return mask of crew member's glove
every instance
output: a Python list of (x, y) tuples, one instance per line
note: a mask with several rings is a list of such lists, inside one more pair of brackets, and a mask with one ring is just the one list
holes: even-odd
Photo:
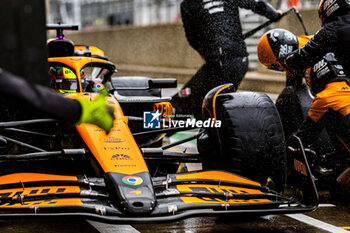
[(286, 72), (289, 77), (304, 77), (305, 73), (305, 68), (297, 68), (293, 67), (293, 68), (287, 65), (287, 60), (289, 56), (288, 54), (281, 56), (276, 59), (276, 61), (278, 61)]
[(287, 70), (288, 68), (286, 64), (286, 57), (288, 56), (284, 55), (282, 55), (278, 57), (277, 56), (276, 61), (279, 62), (284, 69)]
[(105, 97), (108, 96), (108, 92), (106, 90), (102, 90), (97, 98), (93, 101), (92, 102), (85, 99), (80, 99), (78, 100), (81, 105), (82, 112), (81, 115), (80, 119), (77, 124), (86, 123), (92, 124), (96, 125), (104, 130), (108, 134), (113, 126), (113, 122), (115, 118), (114, 115), (114, 108), (110, 106), (109, 107), (106, 103)]
[(283, 16), (283, 11), (279, 10), (277, 10), (276, 13), (277, 13), (273, 19), (275, 22), (279, 21)]

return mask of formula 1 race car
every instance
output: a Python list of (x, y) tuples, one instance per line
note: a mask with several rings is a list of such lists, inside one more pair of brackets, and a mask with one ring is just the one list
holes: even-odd
[[(283, 132), (276, 108), (269, 97), (265, 94), (249, 92), (237, 93), (223, 93), (230, 89), (230, 84), (217, 87), (208, 93), (203, 103), (203, 122), (192, 119), (181, 122), (172, 118), (173, 112), (169, 97), (161, 97), (160, 89), (177, 86), (174, 79), (126, 78), (112, 77), (116, 70), (115, 65), (106, 58), (102, 50), (87, 46), (75, 46), (70, 40), (63, 40), (63, 30), (75, 28), (67, 25), (50, 25), (49, 29), (57, 29), (57, 38), (48, 44), (50, 71), (55, 72), (59, 66), (69, 75), (74, 74), (75, 80), (59, 88), (67, 98), (79, 98), (94, 99), (102, 84), (110, 93), (107, 102), (114, 107), (115, 123), (109, 135), (97, 127), (89, 124), (82, 124), (76, 127), (53, 119), (40, 119), (5, 122), (0, 123), (0, 143), (2, 154), (0, 158), (0, 219), (26, 217), (79, 217), (114, 223), (134, 223), (172, 221), (193, 216), (212, 216), (242, 214), (260, 215), (297, 213), (315, 210), (318, 204), (318, 195), (300, 139), (295, 138), (295, 145), (286, 151), (283, 146)], [(165, 145), (158, 142), (167, 134), (187, 130), (196, 130), (196, 135)], [(203, 163), (203, 170), (176, 173), (179, 163)], [(176, 150), (177, 146), (194, 139), (198, 140), (198, 153)]]

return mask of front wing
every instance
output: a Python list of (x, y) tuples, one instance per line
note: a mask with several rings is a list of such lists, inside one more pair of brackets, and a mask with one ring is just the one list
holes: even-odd
[[(179, 174), (172, 174), (165, 177), (157, 177), (152, 179), (156, 200), (155, 208), (144, 214), (127, 214), (111, 195), (102, 178), (90, 178), (82, 176), (65, 176), (30, 173), (18, 173), (0, 177), (0, 219), (9, 218), (34, 217), (38, 218), (57, 217), (78, 217), (113, 223), (140, 223), (173, 221), (185, 218), (199, 216), (213, 216), (243, 214), (263, 215), (295, 213), (305, 212), (314, 210), (317, 206), (312, 204), (304, 204), (298, 203), (292, 198), (288, 198), (246, 178), (222, 171), (203, 171)], [(136, 187), (129, 193), (137, 196), (141, 193)]]

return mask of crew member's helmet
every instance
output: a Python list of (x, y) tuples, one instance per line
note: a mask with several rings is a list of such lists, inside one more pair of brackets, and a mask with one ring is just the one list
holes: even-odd
[(346, 78), (343, 68), (338, 62), (335, 57), (333, 53), (327, 53), (323, 58), (312, 67), (308, 71), (307, 78), (307, 82), (309, 86), (310, 90), (313, 95), (315, 95), (320, 92), (325, 88), (328, 83), (336, 78)]
[(279, 62), (275, 60), (281, 56), (283, 56), (299, 48), (299, 44), (297, 36), (290, 32), (284, 29), (272, 29), (263, 35), (260, 40), (258, 44), (257, 50), (259, 61), (269, 69), (279, 71), (283, 71), (283, 69)]
[(350, 12), (350, 1), (348, 0), (321, 0), (320, 3), (319, 8), (319, 12), (318, 10), (321, 25), (323, 26), (328, 23), (334, 21), (337, 16), (340, 16), (346, 14)]
[(61, 67), (55, 66), (57, 67), (50, 67), (49, 74), (51, 77), (51, 85), (50, 83), (51, 88), (58, 92), (63, 93), (76, 93), (78, 88), (78, 82), (77, 77), (74, 72), (70, 69), (65, 67)]

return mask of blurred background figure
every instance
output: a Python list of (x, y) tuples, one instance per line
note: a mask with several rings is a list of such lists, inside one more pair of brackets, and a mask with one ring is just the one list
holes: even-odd
[[(184, 0), (181, 5), (181, 13), (186, 34), (187, 39), (190, 44), (204, 59), (205, 63), (178, 94), (173, 97), (173, 103), (177, 113), (186, 114), (194, 113), (197, 119), (201, 117), (202, 100), (208, 91), (219, 85), (227, 83), (233, 83), (235, 91), (237, 89), (244, 76), (248, 70), (248, 52), (244, 41), (239, 14), (239, 8), (251, 9), (254, 13), (262, 15), (273, 21), (277, 21), (281, 16), (281, 12), (277, 12), (271, 5), (262, 0), (222, 1), (209, 0), (204, 2), (200, 0)], [(183, 97), (184, 91), (188, 92), (189, 89), (191, 92), (187, 99)]]
[(299, 7), (299, 0), (287, 0), (287, 6), (288, 8), (295, 7), (298, 9)]

